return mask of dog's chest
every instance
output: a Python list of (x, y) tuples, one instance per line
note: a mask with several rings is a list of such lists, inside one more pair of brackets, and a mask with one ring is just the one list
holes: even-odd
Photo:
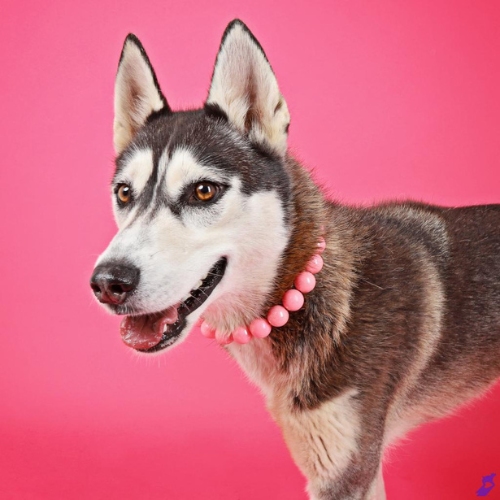
[(234, 358), (252, 382), (257, 385), (268, 399), (272, 397), (279, 389), (282, 376), (277, 369), (276, 361), (272, 353), (270, 344), (267, 339), (254, 339), (246, 345), (241, 345), (234, 343), (228, 346), (227, 350)]

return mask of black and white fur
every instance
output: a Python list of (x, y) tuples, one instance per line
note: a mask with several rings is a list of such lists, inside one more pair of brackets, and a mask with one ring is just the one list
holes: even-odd
[[(167, 333), (157, 352), (184, 340), (200, 315), (225, 334), (259, 316), (278, 302), (312, 254), (323, 225), (327, 244), (324, 269), (317, 275), (318, 285), (285, 327), (274, 329), (269, 337), (226, 348), (264, 393), (268, 408), (279, 426), (296, 463), (307, 478), (311, 500), (385, 499), (381, 462), (385, 448), (417, 425), (448, 413), (467, 400), (484, 392), (500, 376), (500, 205), (450, 209), (415, 203), (389, 203), (369, 208), (353, 208), (327, 201), (302, 167), (287, 152), (287, 135), (290, 117), (273, 72), (260, 45), (242, 22), (236, 20), (228, 25), (219, 50), (206, 103), (201, 109), (173, 113), (162, 93), (149, 60), (136, 36), (127, 36), (116, 77), (114, 139), (117, 158), (111, 193), (119, 231), (98, 261), (92, 284), (97, 294), (119, 272), (134, 271), (135, 281), (119, 291), (120, 302), (105, 305), (114, 313), (150, 317), (186, 300), (201, 286), (222, 257), (227, 263), (219, 282), (170, 337)], [(192, 196), (193, 186), (202, 181), (217, 185), (218, 193), (212, 203), (194, 203)], [(129, 185), (133, 195), (130, 203), (120, 204), (116, 194), (119, 185)]]

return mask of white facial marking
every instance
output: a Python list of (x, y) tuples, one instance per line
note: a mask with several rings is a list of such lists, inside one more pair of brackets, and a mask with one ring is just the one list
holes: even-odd
[(144, 149), (135, 151), (125, 165), (117, 178), (118, 182), (123, 182), (129, 184), (133, 187), (134, 195), (137, 196), (142, 192), (153, 171), (153, 153), (151, 149)]
[[(233, 188), (223, 198), (226, 208), (221, 215), (216, 228), (208, 228), (207, 234), (218, 240), (224, 247), (230, 263), (226, 272), (225, 278), (218, 287), (222, 298), (209, 307), (204, 314), (208, 322), (224, 332), (229, 332), (242, 324), (246, 324), (259, 315), (266, 295), (271, 291), (281, 257), (289, 238), (289, 232), (284, 223), (284, 214), (280, 199), (275, 191), (265, 191), (246, 196), (242, 195), (241, 191)], [(232, 180), (233, 186), (237, 180)]]
[(176, 149), (168, 162), (166, 176), (166, 180), (167, 192), (170, 197), (175, 199), (181, 192), (183, 188), (191, 183), (202, 180), (223, 181), (223, 179), (216, 169), (207, 167), (200, 164), (188, 149)]
[[(194, 321), (203, 313), (213, 326), (227, 332), (259, 315), (267, 294), (271, 291), (279, 263), (289, 236), (289, 231), (285, 225), (282, 203), (277, 193), (273, 191), (264, 191), (245, 196), (241, 191), (241, 182), (238, 177), (226, 178), (227, 189), (219, 201), (208, 207), (185, 207), (181, 212), (181, 217), (175, 216), (167, 206), (157, 207), (152, 219), (149, 212), (137, 215), (132, 213), (120, 226), (120, 230), (98, 261), (125, 259), (140, 269), (141, 275), (139, 286), (135, 293), (132, 306), (135, 313), (151, 313), (161, 311), (184, 300), (192, 290), (196, 289), (216, 262), (222, 257), (227, 257), (228, 265), (223, 279), (201, 307), (189, 315), (190, 321)], [(212, 180), (217, 177), (217, 171), (201, 166), (187, 150), (175, 152), (167, 167), (165, 188), (171, 197), (187, 184), (209, 175)]]

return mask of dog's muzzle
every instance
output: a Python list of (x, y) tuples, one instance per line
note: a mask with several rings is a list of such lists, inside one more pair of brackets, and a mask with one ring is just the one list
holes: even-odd
[(197, 287), (192, 289), (185, 300), (176, 303), (160, 311), (133, 311), (129, 303), (132, 299), (131, 295), (137, 291), (140, 278), (140, 270), (129, 263), (122, 261), (113, 261), (101, 264), (96, 267), (90, 281), (90, 285), (97, 299), (116, 314), (127, 314), (121, 322), (120, 331), (123, 342), (138, 351), (148, 353), (158, 352), (170, 346), (178, 340), (186, 328), (188, 322), (187, 317), (204, 303), (223, 278), (227, 264), (227, 257), (221, 257), (210, 269)]

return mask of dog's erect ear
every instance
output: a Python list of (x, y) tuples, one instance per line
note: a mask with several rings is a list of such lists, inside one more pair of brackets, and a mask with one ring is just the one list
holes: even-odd
[(286, 103), (279, 90), (276, 78), (262, 48), (245, 24), (238, 20), (234, 20), (226, 28), (217, 57), (206, 107), (217, 106), (227, 115), (230, 122), (253, 141), (267, 146), (280, 155), (284, 155), (287, 149), (287, 135), (290, 118)]
[(117, 154), (121, 153), (132, 140), (139, 128), (143, 126), (150, 115), (163, 109), (170, 111), (168, 104), (159, 87), (156, 76), (150, 62), (142, 45), (135, 35), (129, 34), (124, 42), (115, 83), (114, 112), (114, 147)]

